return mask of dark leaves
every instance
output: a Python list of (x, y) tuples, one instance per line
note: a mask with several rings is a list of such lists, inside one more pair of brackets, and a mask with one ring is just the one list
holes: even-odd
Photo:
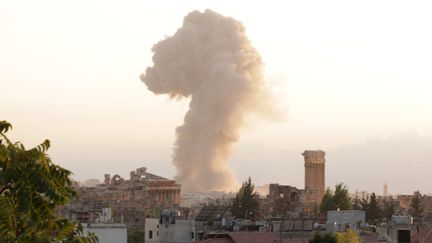
[(0, 138), (7, 142), (0, 144), (0, 242), (97, 242), (97, 238), (93, 235), (87, 236), (82, 236), (82, 227), (78, 224), (72, 223), (64, 219), (58, 219), (54, 210), (57, 206), (63, 205), (78, 194), (70, 187), (71, 183), (70, 177), (71, 172), (59, 166), (54, 164), (46, 153), (50, 146), (50, 141), (46, 140), (42, 143), (34, 148), (27, 150), (22, 143), (18, 142), (12, 143), (4, 133), (13, 127), (5, 121), (0, 121)]

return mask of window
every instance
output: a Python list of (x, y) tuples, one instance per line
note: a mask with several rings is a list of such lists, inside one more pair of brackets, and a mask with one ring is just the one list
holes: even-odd
[(191, 232), (191, 239), (194, 239), (194, 232)]
[(290, 195), (290, 200), (293, 202), (297, 202), (299, 199), (299, 197), (297, 193), (296, 192), (292, 192)]
[(149, 239), (152, 239), (153, 237), (153, 231), (150, 230), (148, 233), (149, 233), (148, 236)]

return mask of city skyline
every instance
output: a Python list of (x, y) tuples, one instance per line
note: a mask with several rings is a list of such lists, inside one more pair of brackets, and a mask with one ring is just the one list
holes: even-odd
[(229, 163), (239, 182), (251, 176), (256, 186), (273, 182), (303, 187), (303, 163), (301, 151), (320, 149), (326, 151), (326, 186), (332, 186), (342, 181), (353, 191), (367, 190), (381, 195), (385, 181), (389, 186), (389, 194), (420, 192), (432, 194), (432, 182), (425, 180), (432, 169), (429, 156), (432, 146), (432, 100), (429, 68), (432, 63), (432, 34), (426, 31), (432, 18), (429, 14), (431, 3), (423, 2), (407, 4), (397, 1), (347, 3), (340, 1), (309, 4), (279, 1), (270, 6), (251, 2), (247, 7), (240, 2), (224, 1), (187, 1), (180, 3), (161, 2), (148, 4), (137, 1), (126, 3), (77, 1), (73, 3), (51, 1), (29, 2), (9, 2), (0, 4), (0, 25), (4, 37), (0, 42), (0, 82), (2, 89), (1, 119), (10, 121), (14, 127), (10, 136), (32, 146), (48, 138), (52, 143), (50, 154), (54, 162), (74, 172), (74, 177), (79, 180), (98, 178), (105, 173), (118, 173), (124, 177), (133, 168), (144, 166), (161, 175), (171, 178), (176, 174), (171, 160), (175, 129), (182, 121), (190, 100), (172, 101), (165, 97), (156, 97), (140, 82), (139, 76), (151, 62), (151, 46), (165, 36), (173, 35), (187, 13), (196, 9), (202, 11), (208, 8), (241, 21), (253, 45), (263, 57), (266, 81), (285, 113), (283, 119), (267, 122), (252, 117), (242, 132)]

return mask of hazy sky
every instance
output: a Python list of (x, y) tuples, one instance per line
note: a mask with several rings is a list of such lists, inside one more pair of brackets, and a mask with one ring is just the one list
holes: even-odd
[(430, 177), (432, 154), (432, 31), (432, 3), (427, 1), (255, 1), (57, 1), (4, 1), (0, 2), (0, 119), (10, 121), (15, 126), (11, 136), (31, 146), (48, 138), (52, 141), (51, 156), (55, 162), (73, 171), (76, 179), (102, 178), (105, 173), (117, 173), (127, 177), (130, 170), (145, 165), (150, 171), (171, 178), (175, 172), (171, 162), (175, 126), (181, 125), (189, 100), (173, 101), (164, 96), (154, 96), (140, 80), (139, 76), (151, 62), (151, 46), (166, 36), (172, 35), (182, 24), (183, 17), (192, 10), (212, 9), (224, 15), (233, 17), (243, 22), (252, 43), (261, 54), (265, 63), (265, 76), (279, 103), (286, 111), (285, 119), (273, 123), (251, 120), (244, 130), (229, 163), (240, 181), (250, 175), (256, 184), (275, 182), (293, 185), (303, 189), (304, 175), (302, 152), (306, 149), (324, 149), (327, 153), (327, 185), (345, 182), (351, 190), (369, 190), (381, 194), (384, 182), (389, 183), (389, 193), (410, 193), (418, 189), (426, 193), (432, 193), (432, 181)]

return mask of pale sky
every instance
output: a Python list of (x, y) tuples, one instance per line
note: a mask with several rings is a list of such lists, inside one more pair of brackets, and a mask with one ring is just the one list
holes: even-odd
[(306, 149), (321, 149), (327, 152), (327, 185), (332, 186), (339, 182), (347, 184), (351, 191), (366, 190), (382, 194), (384, 182), (388, 183), (390, 193), (411, 193), (417, 189), (425, 193), (432, 193), (430, 174), (432, 170), (432, 33), (432, 3), (427, 1), (213, 1), (38, 1), (0, 1), (0, 120), (7, 120), (14, 125), (12, 137), (32, 147), (47, 137), (53, 142), (49, 152), (54, 162), (73, 171), (75, 179), (102, 178), (105, 173), (117, 173), (128, 178), (131, 170), (144, 165), (151, 172), (170, 178), (176, 173), (171, 161), (175, 127), (181, 125), (189, 100), (171, 101), (165, 96), (154, 96), (138, 78), (151, 63), (151, 46), (166, 36), (172, 35), (182, 24), (183, 17), (192, 10), (211, 9), (242, 22), (252, 43), (261, 54), (265, 63), (265, 76), (279, 103), (286, 111), (285, 119), (275, 122), (252, 120), (243, 131), (229, 162), (240, 182), (250, 175), (255, 184), (278, 183), (304, 187), (302, 151)]

